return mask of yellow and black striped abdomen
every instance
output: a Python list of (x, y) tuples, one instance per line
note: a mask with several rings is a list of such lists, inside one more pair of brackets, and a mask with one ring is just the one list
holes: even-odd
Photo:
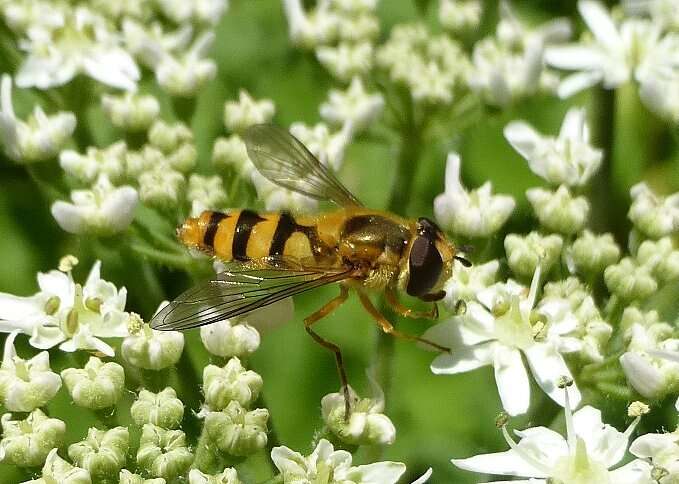
[(314, 219), (306, 217), (303, 224), (287, 213), (259, 213), (249, 210), (236, 210), (228, 213), (205, 211), (199, 217), (188, 219), (179, 230), (179, 238), (185, 245), (208, 252), (225, 261), (257, 259), (269, 256), (284, 255), (302, 260), (311, 258), (327, 251), (327, 247), (320, 241)]

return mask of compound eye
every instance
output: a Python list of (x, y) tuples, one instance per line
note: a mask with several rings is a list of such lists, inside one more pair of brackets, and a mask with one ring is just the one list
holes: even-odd
[(414, 240), (409, 257), (409, 279), (406, 290), (409, 295), (420, 297), (429, 293), (432, 288), (436, 285), (443, 267), (443, 262), (441, 256), (432, 240), (425, 236), (419, 236)]

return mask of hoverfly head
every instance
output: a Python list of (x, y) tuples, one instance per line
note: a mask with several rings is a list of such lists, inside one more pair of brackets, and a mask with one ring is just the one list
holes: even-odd
[(438, 226), (432, 221), (426, 218), (419, 218), (416, 227), (416, 233), (411, 240), (410, 251), (408, 257), (408, 271), (409, 275), (406, 287), (406, 291), (409, 295), (414, 296), (426, 301), (434, 301), (442, 299), (446, 292), (442, 290), (444, 283), (451, 277), (455, 250)]

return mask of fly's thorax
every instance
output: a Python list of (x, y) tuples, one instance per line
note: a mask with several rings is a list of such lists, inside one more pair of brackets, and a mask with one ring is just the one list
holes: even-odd
[(375, 211), (362, 210), (348, 213), (341, 227), (338, 246), (339, 255), (344, 260), (354, 264), (372, 267), (383, 266), (390, 266), (392, 271), (398, 265), (404, 251), (411, 236), (410, 228), (395, 216)]
[(398, 281), (399, 288), (412, 296), (428, 301), (440, 299), (444, 297), (443, 287), (445, 283), (452, 275), (452, 270), (455, 251), (452, 245), (434, 222), (425, 218), (420, 218), (415, 225), (413, 233), (401, 260)]

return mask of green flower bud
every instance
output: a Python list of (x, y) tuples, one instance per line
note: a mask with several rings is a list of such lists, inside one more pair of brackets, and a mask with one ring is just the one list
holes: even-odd
[(573, 243), (569, 250), (569, 258), (578, 272), (589, 275), (597, 275), (602, 273), (605, 268), (615, 263), (619, 260), (621, 251), (611, 234), (594, 235), (586, 229)]
[(127, 177), (138, 178), (143, 172), (150, 171), (157, 167), (161, 167), (166, 165), (165, 155), (158, 149), (149, 145), (145, 145), (140, 151), (128, 151), (125, 160)]
[(590, 207), (586, 197), (573, 197), (568, 189), (565, 185), (561, 185), (555, 192), (541, 188), (535, 188), (527, 190), (526, 195), (540, 223), (548, 230), (566, 235), (570, 235), (580, 232), (586, 223), (588, 218)]
[(198, 201), (204, 206), (212, 209), (216, 209), (224, 206), (227, 202), (227, 195), (224, 189), (222, 179), (218, 176), (214, 176), (208, 177), (195, 174), (190, 175), (187, 193), (187, 199), (192, 202)]
[(137, 464), (152, 476), (157, 477), (162, 477), (169, 480), (183, 474), (187, 471), (193, 460), (193, 456), (186, 446), (185, 433), (179, 430), (167, 430), (151, 424), (144, 424), (139, 449), (137, 453)]
[(636, 259), (639, 264), (649, 269), (655, 278), (661, 282), (666, 283), (679, 278), (679, 251), (675, 250), (670, 237), (665, 237), (656, 241), (648, 240), (644, 241), (639, 247)]
[(158, 101), (154, 96), (148, 95), (144, 95), (131, 91), (118, 95), (114, 95), (106, 94), (102, 96), (102, 106), (114, 126), (127, 131), (145, 131), (157, 117), (160, 111), (160, 106)]
[(323, 397), (321, 404), (323, 419), (330, 431), (347, 444), (356, 445), (388, 445), (394, 442), (396, 434), (396, 430), (391, 420), (382, 413), (384, 409), (384, 401), (382, 395), (375, 399), (365, 398), (359, 398), (352, 388), (349, 388), (351, 407), (351, 411), (348, 421), (345, 417), (345, 402), (343, 392), (332, 393)]
[[(260, 335), (256, 328), (244, 321), (232, 320), (224, 320), (211, 324), (202, 326), (200, 330), (201, 341), (207, 350), (212, 354), (223, 357), (228, 358), (235, 356), (241, 357), (252, 353), (259, 347), (260, 341)], [(253, 318), (249, 314), (249, 320)]]
[(23, 420), (11, 420), (11, 414), (4, 414), (1, 418), (2, 431), (3, 437), (0, 443), (0, 455), (4, 454), (3, 463), (22, 467), (36, 467), (44, 464), (47, 456), (52, 449), (60, 447), (63, 443), (66, 428), (64, 422), (58, 419), (47, 417), (40, 409), (36, 409)]
[(544, 273), (547, 273), (558, 259), (561, 253), (563, 242), (561, 236), (555, 234), (543, 236), (536, 232), (532, 232), (523, 237), (516, 234), (509, 234), (505, 237), (504, 244), (508, 259), (508, 264), (511, 270), (518, 276), (528, 279), (532, 277), (538, 264), (540, 264)]
[(265, 447), (267, 442), (267, 423), (269, 415), (268, 409), (257, 409), (248, 411), (236, 401), (231, 401), (222, 412), (209, 412), (205, 419), (204, 428), (210, 438), (221, 451), (234, 456), (247, 456)]
[(67, 368), (61, 372), (62, 378), (74, 402), (79, 406), (97, 410), (111, 407), (117, 403), (124, 389), (124, 371), (122, 366), (114, 362), (104, 363), (100, 358), (91, 357), (83, 369)]
[(635, 185), (630, 189), (632, 201), (628, 215), (635, 227), (650, 238), (657, 239), (671, 234), (675, 232), (679, 229), (679, 192), (667, 197), (658, 196), (649, 188), (647, 184), (642, 182)]
[(216, 140), (213, 149), (212, 159), (214, 166), (220, 169), (231, 167), (238, 173), (247, 178), (255, 169), (255, 168), (248, 156), (246, 145), (240, 137), (234, 134), (227, 138), (221, 137)]
[(242, 484), (238, 478), (236, 470), (233, 468), (226, 468), (221, 473), (212, 475), (206, 474), (197, 469), (192, 469), (189, 474), (189, 484)]
[(105, 431), (90, 427), (86, 440), (70, 445), (68, 449), (68, 455), (75, 464), (87, 470), (96, 482), (117, 475), (125, 464), (126, 456), (129, 446), (129, 432), (127, 428), (118, 427)]
[(150, 143), (166, 154), (170, 153), (178, 149), (182, 144), (189, 143), (193, 143), (193, 133), (189, 127), (180, 122), (171, 124), (158, 120), (151, 127), (148, 134)]
[(195, 145), (191, 143), (187, 143), (180, 145), (174, 152), (167, 154), (167, 160), (170, 166), (180, 172), (184, 173), (188, 173), (195, 167), (198, 155)]
[(176, 207), (180, 200), (183, 194), (185, 185), (185, 177), (179, 172), (174, 170), (163, 164), (143, 173), (139, 177), (139, 195), (142, 202), (147, 205), (162, 209), (166, 209)]
[(167, 429), (172, 429), (178, 427), (183, 419), (184, 409), (184, 405), (176, 396), (175, 389), (168, 387), (156, 394), (144, 389), (139, 392), (138, 398), (133, 404), (130, 409), (132, 418), (136, 424), (141, 425), (148, 423)]
[(126, 469), (121, 469), (119, 476), (119, 484), (166, 484), (166, 480), (163, 478), (156, 478), (146, 479), (136, 474), (132, 473)]
[(146, 324), (140, 331), (125, 338), (121, 349), (123, 358), (131, 364), (140, 368), (152, 370), (160, 370), (175, 365), (181, 356), (184, 345), (184, 337), (181, 332), (173, 331), (156, 331)]
[(72, 465), (57, 454), (57, 448), (53, 448), (49, 453), (42, 469), (42, 478), (30, 481), (22, 484), (92, 484), (92, 480), (88, 471)]
[(253, 371), (245, 369), (237, 357), (232, 357), (223, 368), (213, 365), (208, 365), (203, 371), (203, 388), (206, 402), (213, 411), (223, 410), (230, 402), (234, 400), (246, 407), (256, 400), (263, 385), (263, 381), (260, 375)]
[(656, 291), (659, 286), (652, 276), (650, 271), (647, 267), (637, 265), (631, 258), (625, 257), (617, 264), (607, 267), (604, 273), (604, 281), (610, 293), (615, 295), (624, 301), (640, 300), (644, 300)]
[(48, 403), (55, 395), (61, 386), (61, 380), (57, 374), (51, 371), (48, 352), (44, 351), (28, 360), (21, 359), (15, 351), (14, 342), (19, 331), (14, 331), (5, 339), (4, 351), (0, 371), (0, 402), (9, 410), (15, 412), (29, 412)]

